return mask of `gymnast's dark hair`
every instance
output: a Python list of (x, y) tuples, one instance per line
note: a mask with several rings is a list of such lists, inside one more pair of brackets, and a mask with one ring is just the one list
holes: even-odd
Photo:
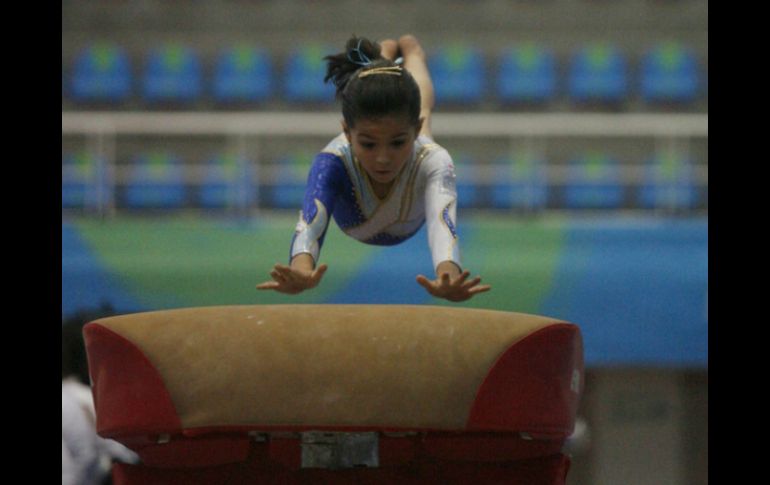
[(366, 38), (354, 36), (347, 41), (344, 52), (338, 54), (326, 56), (327, 70), (324, 82), (332, 81), (336, 87), (336, 97), (341, 101), (343, 117), (348, 127), (353, 127), (358, 119), (372, 119), (394, 114), (404, 114), (413, 125), (419, 124), (420, 108), (420, 94), (418, 85), (409, 72), (404, 69), (400, 75), (374, 75), (358, 77), (362, 71), (377, 68), (398, 66), (392, 61), (381, 56), (381, 45)]

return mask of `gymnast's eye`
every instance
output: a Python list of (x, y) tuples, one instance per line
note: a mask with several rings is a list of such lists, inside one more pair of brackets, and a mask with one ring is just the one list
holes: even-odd
[(399, 147), (403, 146), (406, 142), (405, 140), (396, 140), (391, 143), (391, 146), (396, 147), (396, 148)]
[(374, 148), (375, 144), (370, 142), (363, 142), (359, 144), (361, 145), (361, 147), (368, 150)]

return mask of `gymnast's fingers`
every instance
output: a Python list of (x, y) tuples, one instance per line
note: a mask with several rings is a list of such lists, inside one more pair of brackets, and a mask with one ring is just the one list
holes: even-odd
[(289, 266), (281, 264), (276, 264), (273, 269), (284, 275), (287, 275), (292, 273), (293, 269)]
[(269, 281), (257, 285), (256, 288), (260, 290), (270, 290), (275, 289), (279, 287), (279, 283), (275, 281)]
[(468, 277), (470, 275), (470, 271), (468, 270), (464, 270), (452, 283), (455, 285), (462, 286), (462, 285)]
[(430, 293), (433, 294), (434, 292), (434, 286), (433, 282), (423, 275), (419, 274), (416, 278), (416, 281), (422, 286)]
[(468, 289), (476, 286), (481, 280), (481, 278), (477, 276), (470, 280), (464, 282), (460, 287), (463, 289)]
[(440, 277), (440, 284), (443, 286), (449, 286), (451, 283), (451, 278), (449, 274), (447, 273), (442, 273)]
[(282, 283), (286, 283), (287, 279), (286, 275), (274, 269), (270, 272), (270, 276), (277, 282)]
[(317, 278), (319, 280), (324, 275), (328, 268), (328, 265), (324, 264), (320, 264), (313, 272), (313, 277)]
[(277, 268), (279, 273), (283, 278), (284, 282), (293, 284), (302, 279), (306, 275), (303, 275), (296, 270), (290, 267), (286, 266), (281, 266)]
[(321, 265), (311, 272), (309, 276), (307, 276), (303, 282), (308, 288), (313, 288), (318, 285), (324, 274), (329, 266)]
[(474, 295), (480, 293), (489, 291), (491, 289), (491, 285), (480, 285), (472, 287), (468, 291), (468, 293)]

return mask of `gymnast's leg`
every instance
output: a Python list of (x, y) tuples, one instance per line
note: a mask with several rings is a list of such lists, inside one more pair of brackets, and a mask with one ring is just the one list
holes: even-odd
[(420, 134), (425, 135), (432, 138), (430, 121), (435, 102), (434, 90), (433, 85), (426, 62), (426, 56), (424, 51), (415, 36), (411, 35), (404, 35), (398, 39), (398, 49), (404, 60), (404, 68), (409, 71), (415, 80), (420, 90), (421, 100), (421, 111), (420, 116), (423, 120), (422, 128)]
[(390, 39), (386, 39), (378, 42), (380, 44), (382, 57), (394, 62), (398, 56), (398, 44), (396, 40)]

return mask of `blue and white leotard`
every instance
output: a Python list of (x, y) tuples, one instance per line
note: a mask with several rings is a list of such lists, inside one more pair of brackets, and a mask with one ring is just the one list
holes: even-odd
[(303, 253), (309, 253), (317, 263), (329, 222), (329, 213), (333, 216), (338, 226), (348, 235), (364, 243), (378, 245), (395, 245), (411, 237), (427, 222), (428, 242), (431, 251), (434, 268), (443, 261), (452, 261), (461, 267), (456, 226), (456, 204), (457, 196), (454, 168), (451, 157), (445, 149), (426, 136), (419, 136), (414, 145), (413, 154), (398, 175), (388, 195), (382, 200), (376, 196), (362, 167), (354, 155), (344, 133), (335, 138), (315, 157), (309, 173), (303, 206), (291, 245), (290, 257)]

